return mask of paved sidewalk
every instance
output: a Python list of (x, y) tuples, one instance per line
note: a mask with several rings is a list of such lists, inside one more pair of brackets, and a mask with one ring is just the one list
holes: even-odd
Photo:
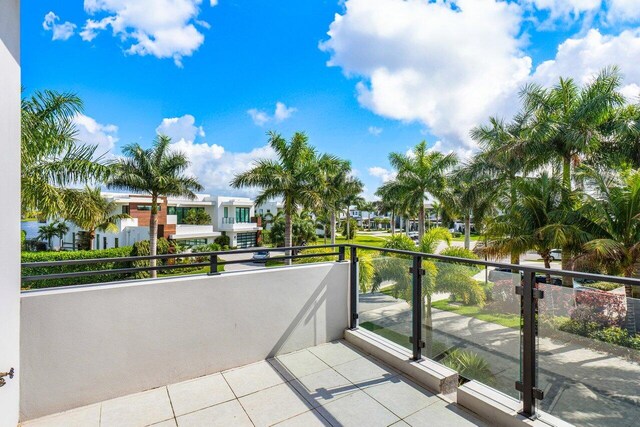
[[(566, 421), (585, 426), (640, 426), (640, 365), (618, 356), (589, 349), (570, 341), (539, 337), (539, 385), (545, 392), (545, 397), (541, 404), (542, 409)], [(514, 397), (518, 397), (513, 385), (519, 377), (520, 367), (520, 334), (518, 330), (451, 312), (433, 309), (433, 323), (434, 339), (443, 342), (452, 347), (471, 349), (489, 362), (496, 377), (494, 387)], [(360, 322), (369, 321), (407, 336), (411, 336), (411, 312), (408, 303), (380, 294), (368, 294), (363, 297), (367, 302), (361, 305)]]

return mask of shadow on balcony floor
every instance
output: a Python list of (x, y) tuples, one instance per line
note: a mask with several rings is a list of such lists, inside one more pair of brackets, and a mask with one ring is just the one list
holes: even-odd
[(367, 426), (476, 426), (485, 424), (471, 414), (431, 393), (384, 364), (366, 355), (343, 341), (336, 341), (249, 365), (175, 384), (95, 404), (24, 423), (24, 427), (65, 426), (192, 426)]

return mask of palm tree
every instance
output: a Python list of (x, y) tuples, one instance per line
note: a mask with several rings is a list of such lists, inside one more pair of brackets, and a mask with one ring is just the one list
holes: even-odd
[(113, 200), (109, 201), (102, 196), (99, 188), (92, 189), (88, 187), (83, 191), (83, 204), (84, 208), (81, 213), (69, 219), (79, 227), (87, 232), (89, 250), (93, 249), (93, 244), (96, 231), (118, 233), (117, 220), (130, 218), (129, 214), (119, 213), (115, 213), (119, 205)]
[[(523, 98), (526, 108), (533, 112), (530, 136), (530, 143), (526, 146), (529, 162), (542, 166), (547, 164), (562, 170), (562, 184), (566, 198), (571, 193), (575, 167), (587, 160), (607, 142), (607, 136), (603, 132), (612, 116), (612, 110), (624, 104), (624, 96), (618, 92), (622, 79), (617, 67), (604, 68), (591, 82), (580, 88), (572, 79), (560, 78), (559, 83), (549, 90), (537, 85), (528, 85), (523, 92)], [(563, 247), (562, 260), (563, 269), (570, 269), (571, 247)], [(568, 204), (569, 200), (565, 198), (564, 202)]]
[[(465, 168), (467, 172), (483, 182), (483, 187), (489, 192), (488, 196), (505, 215), (515, 215), (514, 211), (517, 201), (517, 191), (516, 184), (518, 177), (527, 173), (538, 165), (529, 165), (525, 156), (525, 147), (529, 140), (531, 113), (527, 109), (517, 114), (511, 122), (506, 123), (502, 120), (492, 117), (489, 121), (489, 125), (475, 127), (471, 132), (471, 137), (479, 143), (481, 150)], [(513, 249), (509, 254), (511, 264), (519, 264), (520, 252), (518, 247), (514, 244)]]
[(48, 245), (48, 249), (52, 251), (52, 239), (57, 236), (61, 242), (65, 234), (70, 230), (66, 223), (57, 221), (53, 222), (39, 227), (38, 231), (37, 240), (46, 241)]
[(318, 208), (319, 211), (328, 212), (330, 218), (329, 220), (331, 232), (331, 244), (335, 244), (337, 232), (337, 212), (342, 210), (344, 187), (346, 182), (349, 178), (351, 171), (351, 165), (349, 161), (343, 160), (338, 160), (337, 163), (326, 161), (320, 165), (320, 171), (323, 184), (321, 187), (322, 194)]
[(401, 198), (406, 206), (418, 210), (419, 228), (419, 237), (423, 238), (425, 227), (425, 202), (428, 196), (439, 198), (444, 192), (446, 185), (446, 174), (457, 162), (457, 157), (453, 153), (446, 155), (436, 151), (431, 151), (427, 149), (426, 141), (423, 141), (414, 147), (411, 154), (392, 153), (388, 156), (391, 164), (397, 171), (396, 181), (400, 188)]
[[(195, 191), (199, 191), (203, 188), (195, 178), (185, 175), (190, 163), (185, 153), (171, 150), (171, 138), (159, 134), (154, 141), (151, 148), (145, 149), (136, 143), (125, 146), (122, 151), (125, 157), (120, 159), (115, 163), (113, 175), (108, 182), (108, 187), (144, 193), (151, 196), (151, 203), (149, 233), (150, 237), (150, 255), (154, 257), (157, 253), (158, 225), (158, 204), (159, 198), (169, 196), (195, 198)], [(155, 279), (157, 275), (155, 270), (151, 270), (151, 277)], [(150, 263), (151, 268), (156, 266), (156, 260), (152, 259)]]
[[(285, 222), (285, 247), (292, 247), (292, 216), (300, 208), (311, 208), (319, 204), (323, 185), (318, 158), (315, 148), (309, 145), (307, 136), (301, 132), (296, 132), (289, 142), (274, 132), (269, 132), (269, 144), (276, 154), (277, 159), (258, 159), (250, 170), (236, 175), (230, 185), (235, 188), (258, 187), (262, 190), (256, 198), (255, 203), (260, 204), (275, 198), (283, 198)], [(292, 260), (286, 260), (286, 264), (290, 264)], [(288, 256), (291, 251), (287, 251)]]
[(35, 92), (30, 98), (23, 98), (21, 108), (21, 123), (22, 127), (21, 146), (21, 195), (23, 212), (36, 210), (44, 217), (56, 217), (63, 213), (73, 213), (82, 207), (77, 203), (78, 190), (66, 188), (72, 183), (102, 181), (108, 177), (109, 169), (100, 156), (96, 158), (96, 146), (78, 144), (75, 138), (77, 133), (73, 118), (82, 111), (82, 102), (76, 95), (69, 93), (60, 93), (47, 90)]
[(449, 246), (451, 242), (453, 237), (449, 230), (445, 228), (441, 227), (434, 227), (427, 230), (420, 241), (419, 247), (419, 251), (424, 253), (433, 254), (436, 250), (438, 246), (441, 242), (445, 242)]
[(345, 207), (346, 215), (346, 234), (347, 240), (349, 240), (350, 232), (350, 206), (358, 206), (366, 200), (360, 195), (363, 189), (363, 185), (361, 181), (354, 177), (348, 177), (339, 185), (339, 191), (342, 195), (341, 200), (342, 205)]

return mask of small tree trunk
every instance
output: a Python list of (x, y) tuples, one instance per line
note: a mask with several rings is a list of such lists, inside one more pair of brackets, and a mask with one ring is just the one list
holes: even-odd
[(391, 221), (390, 226), (391, 224), (391, 231), (393, 237), (395, 234), (395, 211), (396, 210), (392, 209), (391, 214)]
[(87, 231), (89, 241), (88, 245), (88, 249), (90, 250), (94, 250), (95, 231), (91, 230), (92, 231)]
[(465, 230), (464, 245), (465, 249), (469, 250), (470, 248), (470, 214), (471, 213), (467, 212), (464, 219), (465, 221)]
[[(292, 216), (290, 212), (285, 212), (285, 234), (284, 238), (285, 242), (284, 243), (287, 248), (292, 247)], [(285, 259), (285, 265), (292, 265), (292, 259)], [(292, 250), (288, 249), (284, 252), (286, 256), (290, 256)]]
[[(150, 236), (149, 240), (150, 248), (150, 255), (153, 256), (157, 255), (157, 241), (158, 219), (157, 214), (158, 210), (157, 203), (157, 197), (153, 195), (151, 209), (149, 231)], [(150, 278), (157, 278), (157, 270), (150, 270)], [(150, 259), (150, 266), (154, 268), (157, 264), (157, 259)]]
[(419, 225), (418, 229), (419, 237), (421, 240), (423, 236), (425, 231), (425, 211), (424, 202), (422, 202), (420, 206), (419, 213)]
[(336, 242), (336, 232), (337, 226), (336, 215), (335, 210), (332, 210), (331, 215), (331, 244), (335, 244)]
[(348, 242), (350, 239), (350, 214), (349, 207), (347, 207), (346, 214), (346, 238)]

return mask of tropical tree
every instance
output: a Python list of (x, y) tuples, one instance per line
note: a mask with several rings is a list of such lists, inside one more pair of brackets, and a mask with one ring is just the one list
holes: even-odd
[(346, 215), (345, 226), (346, 238), (350, 240), (352, 235), (350, 228), (352, 227), (350, 213), (350, 206), (359, 206), (366, 201), (364, 199), (360, 194), (363, 189), (363, 184), (359, 179), (349, 176), (339, 185), (338, 190), (341, 195), (341, 204), (344, 206)]
[(326, 162), (320, 166), (320, 176), (322, 180), (321, 190), (322, 194), (320, 200), (317, 210), (328, 213), (331, 232), (331, 244), (335, 244), (337, 232), (337, 213), (343, 209), (344, 196), (346, 184), (344, 183), (348, 182), (351, 171), (351, 166), (350, 162), (343, 160), (338, 160), (337, 163), (330, 162)]
[(82, 110), (82, 101), (74, 94), (46, 90), (35, 92), (32, 96), (23, 98), (21, 108), (21, 195), (23, 212), (38, 211), (41, 216), (48, 218), (57, 217), (61, 214), (73, 214), (82, 207), (78, 202), (78, 191), (68, 187), (75, 183), (100, 182), (108, 177), (109, 168), (103, 158), (96, 153), (97, 146), (80, 144), (76, 140), (77, 131), (74, 119)]
[[(150, 222), (149, 228), (150, 242), (150, 255), (154, 257), (157, 253), (158, 225), (158, 214), (160, 198), (169, 196), (195, 198), (195, 191), (201, 191), (203, 188), (195, 178), (186, 175), (186, 171), (190, 164), (186, 154), (171, 149), (171, 139), (164, 135), (158, 135), (154, 141), (151, 148), (145, 149), (136, 143), (125, 146), (122, 151), (124, 156), (115, 163), (113, 173), (108, 182), (108, 187), (148, 194), (151, 199)], [(156, 260), (152, 259), (150, 263), (151, 268), (156, 266)], [(151, 277), (157, 277), (156, 270), (151, 270)]]
[[(292, 241), (290, 246), (301, 246), (316, 240), (316, 222), (309, 211), (296, 211), (292, 216)], [(277, 246), (287, 246), (285, 242), (286, 221), (284, 213), (279, 212), (276, 216), (270, 231), (270, 236), (271, 242)]]
[(68, 217), (68, 219), (86, 232), (87, 237), (88, 249), (90, 250), (94, 248), (93, 244), (96, 231), (118, 233), (117, 221), (121, 219), (126, 219), (131, 217), (127, 214), (117, 212), (119, 205), (114, 201), (103, 197), (99, 188), (93, 188), (86, 187), (81, 195), (83, 208), (78, 214)]
[(52, 241), (54, 237), (59, 237), (61, 244), (63, 238), (69, 230), (69, 228), (65, 222), (55, 221), (54, 222), (40, 226), (38, 230), (37, 240), (46, 241), (48, 245), (48, 249), (51, 250), (53, 246)]
[[(271, 199), (282, 198), (285, 225), (284, 244), (287, 248), (292, 246), (292, 219), (295, 212), (300, 208), (311, 208), (319, 206), (324, 183), (320, 165), (321, 161), (327, 168), (332, 162), (335, 166), (340, 162), (334, 157), (325, 155), (320, 158), (314, 147), (309, 144), (307, 136), (301, 132), (296, 132), (288, 142), (278, 134), (274, 132), (269, 132), (269, 144), (276, 155), (276, 159), (259, 159), (254, 162), (254, 166), (249, 170), (235, 176), (231, 183), (233, 188), (259, 187), (261, 190), (255, 201), (257, 205)], [(290, 260), (286, 260), (286, 264), (291, 264)]]
[(391, 228), (391, 234), (395, 236), (395, 219), (400, 205), (397, 197), (399, 193), (399, 190), (395, 181), (390, 181), (378, 188), (375, 194), (382, 199), (376, 203), (378, 203), (378, 210), (381, 212), (390, 212), (391, 214), (390, 222)]
[(445, 242), (448, 247), (450, 245), (453, 237), (449, 230), (445, 228), (441, 227), (434, 227), (427, 230), (420, 241), (419, 247), (419, 251), (425, 253), (432, 254), (436, 252), (437, 248), (441, 242)]
[(446, 174), (457, 162), (457, 157), (453, 153), (446, 155), (436, 151), (427, 150), (427, 142), (423, 141), (414, 147), (411, 153), (407, 154), (394, 152), (389, 155), (390, 164), (397, 170), (396, 184), (402, 201), (405, 207), (417, 210), (419, 222), (419, 237), (423, 238), (425, 227), (425, 202), (429, 196), (440, 198), (443, 194), (446, 187)]
[[(565, 198), (563, 203), (568, 204), (575, 176), (575, 168), (589, 159), (608, 142), (608, 134), (603, 131), (609, 129), (613, 110), (623, 105), (625, 101), (624, 96), (619, 91), (622, 79), (617, 66), (604, 69), (591, 81), (581, 87), (572, 79), (560, 78), (558, 83), (549, 89), (533, 84), (526, 87), (523, 92), (523, 98), (526, 109), (533, 112), (530, 126), (529, 141), (525, 150), (529, 163), (541, 166), (550, 165), (561, 170), (562, 182)], [(562, 260), (563, 269), (571, 268), (571, 247), (563, 247)]]
[(185, 216), (184, 219), (185, 224), (200, 225), (206, 225), (211, 224), (211, 216), (203, 209), (190, 209)]

